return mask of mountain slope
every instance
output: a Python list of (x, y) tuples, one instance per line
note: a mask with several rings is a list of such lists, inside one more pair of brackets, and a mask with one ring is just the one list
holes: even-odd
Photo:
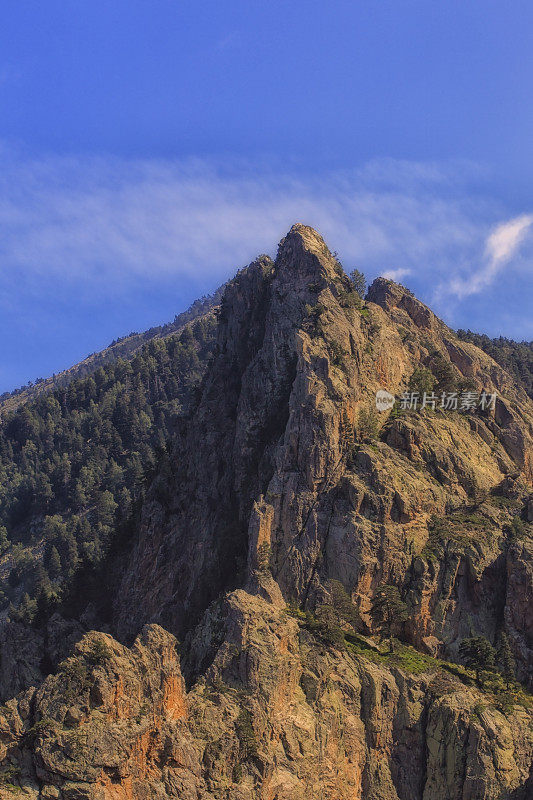
[[(225, 293), (217, 356), (207, 376), (199, 405), (176, 444), (181, 466), (169, 480), (170, 508), (158, 507), (155, 497), (151, 500), (117, 600), (118, 628), (124, 636), (145, 621), (160, 621), (181, 635), (190, 623), (192, 607), (217, 595), (230, 573), (238, 583), (244, 558), (252, 569), (256, 539), (270, 549), (269, 568), (285, 599), (316, 604), (328, 579), (338, 579), (354, 593), (364, 616), (374, 587), (383, 582), (405, 582), (414, 559), (426, 548), (430, 516), (453, 512), (460, 518), (462, 541), (456, 543), (450, 522), (450, 545), (458, 560), (468, 556), (477, 563), (500, 558), (510, 516), (498, 500), (493, 508), (491, 492), (513, 474), (518, 509), (527, 501), (526, 483), (531, 481), (531, 402), (490, 358), (474, 347), (460, 343), (455, 335), (414, 297), (397, 286), (379, 278), (370, 290), (365, 310), (350, 306), (350, 285), (320, 239), (311, 231), (295, 228), (282, 244), (275, 264), (260, 260), (238, 277)], [(437, 355), (455, 369), (457, 383), (468, 378), (479, 388), (499, 394), (493, 414), (446, 412), (407, 413), (378, 421), (379, 435), (375, 442), (365, 441), (364, 430), (353, 443), (342, 429), (359, 428), (361, 412), (371, 413), (376, 390), (383, 386), (399, 395), (418, 364), (435, 362)], [(160, 546), (180, 554), (171, 563), (156, 556)], [(453, 643), (458, 633), (443, 620), (441, 633)], [(195, 590), (195, 582), (209, 584), (207, 593)], [(142, 619), (132, 618), (131, 607), (143, 610)], [(474, 506), (480, 520), (469, 521)], [(470, 554), (471, 541), (480, 552)], [(434, 624), (424, 633), (432, 637)]]
[(120, 359), (129, 360), (150, 341), (167, 337), (180, 332), (192, 322), (213, 312), (219, 304), (224, 290), (223, 285), (212, 294), (197, 300), (185, 311), (177, 315), (173, 322), (151, 328), (142, 333), (133, 332), (113, 342), (103, 350), (92, 354), (72, 367), (49, 378), (38, 380), (13, 392), (6, 392), (0, 395), (0, 419), (40, 395), (58, 388), (67, 386), (74, 380), (87, 377), (99, 369)]
[[(294, 800), (306, 797), (387, 800), (525, 800), (532, 794), (532, 697), (509, 675), (505, 681), (493, 668), (479, 676), (460, 664), (464, 640), (480, 634), (496, 645), (507, 640), (518, 678), (525, 684), (531, 679), (532, 463), (533, 404), (521, 386), (481, 349), (462, 341), (407, 290), (381, 278), (373, 284), (364, 305), (317, 232), (296, 224), (281, 243), (275, 263), (263, 256), (229, 282), (221, 306), (213, 356), (189, 413), (178, 422), (169, 451), (145, 497), (136, 523), (106, 561), (88, 605), (70, 620), (57, 616), (43, 620), (23, 658), (5, 643), (23, 691), (5, 705), (0, 719), (5, 795), (64, 799), (203, 798)], [(436, 409), (375, 411), (376, 390), (417, 391), (435, 389)], [(496, 393), (494, 408), (439, 409), (441, 393)], [(387, 621), (377, 611), (386, 592), (396, 599), (397, 618)], [(58, 664), (58, 629), (64, 641), (78, 641), (70, 657)], [(33, 652), (47, 657), (50, 674), (34, 689), (43, 666), (34, 669)], [(108, 633), (84, 632), (87, 626), (104, 627)], [(394, 635), (402, 641), (391, 649), (385, 640)]]
[(471, 331), (458, 330), (458, 335), (462, 340), (470, 342), (481, 348), (511, 374), (514, 379), (523, 385), (529, 397), (533, 399), (533, 341), (515, 342), (504, 337), (490, 338), (484, 334), (476, 334)]
[(74, 379), (66, 385), (28, 400), (15, 411), (7, 413), (0, 427), (0, 530), (3, 534), (0, 561), (0, 597), (3, 606), (25, 599), (21, 613), (27, 617), (36, 610), (35, 602), (40, 596), (53, 595), (73, 574), (79, 562), (97, 563), (105, 553), (115, 528), (127, 520), (146, 480), (160, 462), (178, 417), (185, 412), (213, 351), (216, 315), (212, 310), (180, 328), (180, 332), (153, 338), (127, 360), (118, 358), (95, 370), (89, 377)]

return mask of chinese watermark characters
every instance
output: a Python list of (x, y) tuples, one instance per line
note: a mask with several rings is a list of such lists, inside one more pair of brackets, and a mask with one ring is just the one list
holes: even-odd
[[(443, 392), (437, 395), (433, 392), (403, 392), (399, 399), (399, 409), (404, 410), (422, 410), (429, 409), (434, 410), (439, 409), (449, 411), (459, 411), (464, 413), (478, 409), (483, 411), (494, 409), (496, 401), (496, 393), (478, 392), (469, 390), (461, 392)], [(388, 391), (380, 389), (376, 394), (376, 407), (378, 411), (386, 411), (393, 407), (397, 399)]]

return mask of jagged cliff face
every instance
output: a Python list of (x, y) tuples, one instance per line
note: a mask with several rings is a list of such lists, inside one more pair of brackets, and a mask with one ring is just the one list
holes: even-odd
[[(365, 615), (376, 586), (385, 581), (410, 586), (416, 607), (411, 631), (415, 640), (436, 652), (470, 634), (472, 625), (492, 633), (504, 613), (525, 675), (530, 665), (527, 643), (532, 628), (523, 624), (529, 602), (528, 576), (523, 574), (527, 542), (501, 548), (508, 518), (500, 505), (491, 505), (489, 492), (505, 480), (508, 494), (524, 505), (532, 475), (531, 454), (532, 406), (525, 394), (515, 389), (505, 372), (477, 348), (462, 342), (408, 291), (381, 278), (370, 289), (365, 315), (345, 302), (350, 285), (320, 237), (310, 229), (296, 225), (280, 246), (276, 264), (264, 257), (238, 275), (226, 292), (217, 353), (197, 408), (175, 445), (175, 474), (167, 478), (168, 501), (147, 504), (143, 526), (115, 603), (120, 635), (135, 634), (141, 622), (158, 621), (182, 636), (214, 597), (232, 584), (252, 587), (274, 600), (316, 603), (329, 578), (339, 579), (352, 593)], [(459, 375), (472, 380), (479, 389), (499, 395), (492, 415), (415, 413), (384, 422), (381, 441), (360, 444), (355, 453), (346, 446), (342, 425), (357, 423), (359, 410), (372, 408), (379, 387), (399, 395), (413, 370), (437, 352), (453, 363)], [(444, 563), (423, 557), (431, 514), (445, 516), (483, 500), (479, 510), (482, 532), (474, 522), (458, 522), (463, 542), (449, 541)], [(271, 579), (257, 579), (257, 547), (268, 548)]]
[[(135, 539), (121, 555), (111, 613), (114, 638), (93, 632), (81, 640), (74, 655), (42, 683), (8, 702), (0, 719), (0, 742), (28, 797), (69, 800), (195, 798), (294, 800), (305, 798), (400, 800), (530, 798), (533, 714), (524, 706), (498, 710), (471, 685), (440, 669), (437, 658), (454, 659), (460, 639), (482, 633), (493, 641), (501, 630), (507, 631), (522, 682), (531, 680), (533, 643), (531, 499), (533, 403), (485, 353), (458, 338), (406, 289), (380, 278), (371, 286), (364, 309), (355, 304), (350, 282), (316, 231), (296, 224), (281, 243), (275, 263), (263, 256), (236, 276), (226, 290), (220, 313), (217, 350), (194, 410), (177, 433), (170, 465), (155, 479)], [(416, 672), (388, 662), (370, 643), (364, 652), (323, 644), (297, 616), (286, 613), (288, 602), (310, 611), (328, 600), (331, 579), (341, 581), (358, 608), (366, 634), (373, 634), (370, 605), (380, 584), (398, 585), (410, 609), (403, 636), (426, 656)], [(497, 392), (495, 408), (485, 413), (429, 412), (378, 415), (378, 435), (366, 436), (361, 421), (381, 387), (400, 395), (416, 367), (433, 364), (437, 353), (478, 391)], [(524, 519), (520, 538), (509, 536), (514, 515)], [(447, 523), (435, 538), (434, 519)], [(181, 664), (176, 652), (174, 634), (181, 640)], [(26, 664), (29, 684), (37, 674)]]
[[(186, 693), (173, 637), (158, 626), (147, 626), (129, 650), (103, 634), (91, 633), (83, 639), (72, 656), (40, 688), (29, 690), (4, 706), (0, 721), (2, 755), (21, 772), (26, 797), (74, 800), (117, 800), (178, 798), (182, 800), (251, 800), (362, 799), (389, 800), (477, 798), (526, 800), (531, 796), (528, 775), (532, 754), (531, 714), (520, 707), (508, 714), (481, 704), (478, 695), (455, 681), (432, 674), (413, 675), (322, 646), (281, 609), (258, 597), (237, 589), (206, 619), (198, 637), (222, 635), (224, 639), (206, 673)], [(21, 797), (20, 793), (3, 788), (2, 798)]]

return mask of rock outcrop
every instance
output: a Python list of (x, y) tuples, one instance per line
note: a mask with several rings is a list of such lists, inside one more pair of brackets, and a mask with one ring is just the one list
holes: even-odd
[(212, 646), (215, 634), (222, 638), (201, 678), (186, 693), (174, 638), (157, 626), (147, 626), (129, 650), (104, 634), (89, 633), (52, 677), (6, 704), (0, 716), (0, 743), (5, 773), (19, 788), (4, 783), (2, 798), (63, 798), (67, 800), (126, 800), (133, 798), (179, 798), (183, 800), (251, 800), (255, 798), (348, 800), (353, 798), (447, 800), (451, 798), (518, 798), (526, 782), (533, 749), (531, 713), (520, 707), (507, 714), (485, 704), (487, 698), (450, 675), (446, 678), (435, 671), (412, 674), (353, 652), (322, 645), (281, 608), (238, 589), (207, 613), (191, 644), (196, 658), (203, 659)]
[[(364, 311), (351, 304), (350, 283), (320, 237), (311, 229), (296, 225), (281, 243), (275, 264), (264, 257), (239, 274), (229, 286), (224, 297), (217, 356), (209, 372), (196, 410), (175, 443), (175, 474), (167, 479), (164, 503), (153, 493), (115, 602), (119, 635), (134, 635), (142, 622), (157, 621), (182, 637), (220, 591), (251, 581), (257, 560), (250, 546), (268, 553), (269, 570), (284, 600), (316, 605), (331, 578), (340, 580), (366, 615), (375, 587), (384, 582), (400, 583), (411, 591), (415, 618), (410, 628), (418, 646), (431, 639), (442, 654), (476, 626), (493, 636), (505, 613), (506, 565), (515, 564), (515, 546), (506, 542), (506, 527), (527, 501), (533, 424), (532, 404), (523, 392), (515, 390), (504, 371), (478, 348), (460, 341), (435, 315), (402, 287), (380, 278), (372, 285)], [(399, 396), (415, 368), (437, 357), (450, 363), (459, 380), (469, 380), (476, 390), (499, 395), (495, 409), (483, 415), (426, 411), (376, 419), (381, 434), (376, 441), (349, 438), (361, 412), (372, 413), (376, 389), (385, 388)], [(445, 514), (453, 516), (449, 539), (442, 542), (447, 558), (438, 560), (428, 546), (428, 519)], [(514, 495), (507, 506), (490, 493), (516, 472)], [(515, 650), (525, 676), (530, 664), (522, 651), (526, 638)], [(527, 577), (520, 579), (524, 606), (528, 605)]]
[[(482, 634), (495, 644), (506, 632), (522, 684), (531, 684), (533, 655), (531, 507), (533, 403), (488, 355), (459, 338), (405, 288), (381, 278), (373, 283), (364, 305), (318, 233), (296, 224), (281, 243), (275, 262), (263, 256), (239, 273), (226, 289), (219, 316), (217, 349), (194, 408), (176, 433), (170, 461), (156, 478), (145, 501), (138, 530), (116, 556), (108, 633), (87, 633), (69, 656), (40, 683), (30, 654), (0, 718), (5, 796), (74, 800), (179, 799), (295, 800), (299, 798), (397, 800), (526, 800), (532, 788), (533, 714), (525, 688), (511, 695), (488, 680), (479, 689), (472, 674), (455, 664), (461, 639)], [(376, 413), (375, 392), (382, 388), (399, 397), (421, 365), (455, 390), (498, 396), (488, 408), (442, 409), (437, 395), (434, 407)], [(409, 610), (398, 651), (391, 653), (376, 644), (372, 600), (382, 585), (396, 585)], [(328, 640), (315, 617), (331, 601), (332, 581), (342, 584), (360, 619), (359, 632)]]

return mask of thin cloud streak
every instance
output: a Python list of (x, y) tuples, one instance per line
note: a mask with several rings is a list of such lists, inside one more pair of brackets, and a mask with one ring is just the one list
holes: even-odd
[(399, 268), (387, 270), (383, 273), (383, 277), (387, 278), (396, 282), (399, 282), (406, 277), (412, 274), (412, 270), (405, 268)]
[(414, 164), (389, 160), (372, 162), (357, 170), (312, 177), (291, 176), (262, 164), (259, 168), (242, 162), (217, 164), (201, 161), (123, 160), (115, 158), (28, 158), (0, 147), (0, 300), (22, 281), (27, 286), (74, 286), (90, 296), (125, 292), (128, 286), (171, 280), (197, 282), (211, 287), (226, 279), (261, 252), (273, 252), (278, 241), (295, 221), (314, 225), (337, 252), (347, 269), (359, 267), (371, 278), (382, 273), (398, 281), (406, 277), (439, 309), (451, 295), (459, 300), (488, 286), (505, 263), (509, 265), (533, 220), (533, 215), (523, 215), (494, 228), (505, 212), (490, 198), (472, 200), (462, 180), (470, 172), (477, 180), (480, 171), (473, 165)]
[[(318, 227), (335, 247), (349, 258), (387, 267), (392, 260), (405, 259), (411, 269), (425, 258), (440, 258), (469, 246), (480, 236), (479, 222), (473, 219), (467, 198), (441, 199), (435, 191), (440, 179), (428, 178), (419, 165), (412, 165), (416, 186), (403, 191), (401, 185), (374, 188), (370, 169), (343, 175), (331, 175), (313, 179), (283, 177), (271, 171), (256, 175), (249, 169), (236, 169), (228, 173), (201, 162), (129, 162), (112, 159), (45, 159), (4, 164), (0, 190), (0, 253), (4, 269), (88, 281), (106, 276), (113, 279), (162, 274), (186, 275), (202, 270), (215, 273), (239, 266), (261, 249), (271, 249), (294, 221), (305, 221)], [(400, 172), (403, 176), (407, 168), (403, 163)]]
[(457, 279), (450, 285), (450, 292), (462, 300), (471, 295), (479, 293), (491, 285), (504, 266), (510, 262), (517, 253), (521, 245), (524, 241), (533, 223), (533, 214), (524, 214), (497, 225), (492, 231), (487, 238), (485, 250), (485, 264), (466, 279)]

